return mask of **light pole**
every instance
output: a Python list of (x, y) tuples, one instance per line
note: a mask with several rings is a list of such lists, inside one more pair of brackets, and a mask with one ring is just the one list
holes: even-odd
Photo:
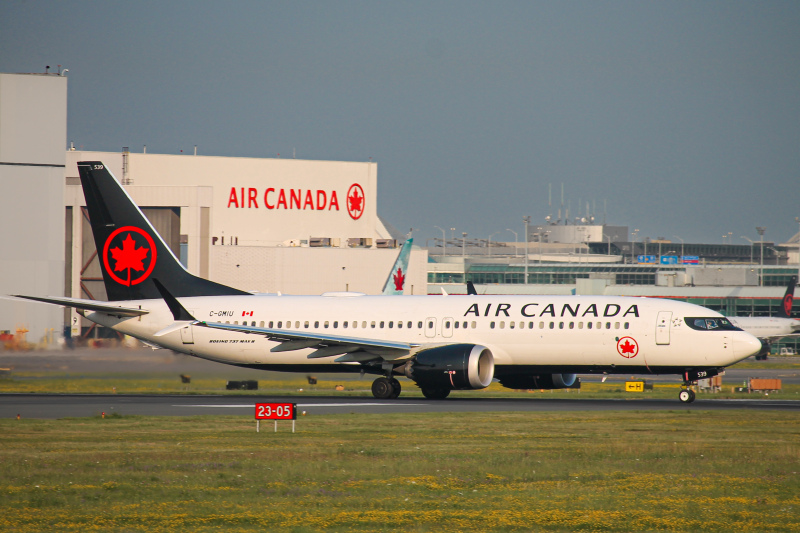
[(740, 237), (750, 242), (751, 246), (750, 260), (750, 264), (754, 263), (753, 262), (753, 251), (754, 241), (745, 236), (742, 236)]
[(500, 232), (498, 231), (499, 232), (495, 232), (489, 235), (488, 242), (488, 256), (491, 257), (491, 241), (492, 237), (498, 233)]
[[(798, 279), (800, 279), (800, 231), (798, 234)], [(795, 217), (795, 221), (800, 225), (800, 217)]]
[(638, 235), (639, 230), (635, 229), (632, 233), (633, 238), (632, 242), (631, 257), (631, 263), (635, 262), (634, 261), (635, 247), (636, 239)]
[(678, 236), (673, 236), (676, 238), (680, 240), (681, 240), (682, 245), (681, 248), (681, 261), (683, 260), (684, 250), (684, 239)]
[(435, 227), (441, 231), (442, 231), (443, 236), (442, 243), (442, 256), (446, 256), (446, 234), (444, 229), (438, 226), (433, 226)]
[(466, 242), (466, 240), (467, 232), (462, 232), (462, 258), (465, 258)]
[(760, 237), (760, 286), (764, 287), (763, 286), (764, 281), (763, 278), (763, 236), (766, 230), (766, 227), (755, 227)]
[(515, 236), (515, 257), (519, 256), (518, 255), (518, 233), (515, 231), (508, 228), (506, 230), (512, 232)]
[(525, 227), (525, 270), (524, 275), (525, 273), (525, 279), (524, 284), (528, 285), (528, 260), (529, 262), (528, 247), (529, 240), (528, 231), (528, 226), (530, 222), (530, 216), (524, 216), (523, 219)]

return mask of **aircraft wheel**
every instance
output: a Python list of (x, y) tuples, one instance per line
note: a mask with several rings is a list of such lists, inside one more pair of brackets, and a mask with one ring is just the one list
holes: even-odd
[(388, 398), (393, 399), (398, 398), (400, 394), (402, 389), (400, 382), (396, 379), (392, 378), (389, 380), (392, 387), (392, 394)]
[(420, 388), (424, 396), (429, 399), (445, 399), (450, 393), (450, 388)]
[(395, 390), (388, 378), (382, 377), (376, 379), (373, 383), (371, 388), (374, 397), (378, 399), (387, 399), (391, 398)]
[(692, 403), (695, 398), (694, 392), (688, 389), (682, 389), (679, 393), (679, 400), (683, 403)]

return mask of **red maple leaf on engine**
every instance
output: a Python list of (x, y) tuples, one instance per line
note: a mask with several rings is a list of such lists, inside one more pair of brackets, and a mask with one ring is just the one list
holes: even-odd
[(112, 256), (116, 263), (114, 269), (116, 271), (122, 271), (128, 269), (128, 277), (130, 280), (130, 270), (143, 271), (145, 268), (142, 261), (150, 250), (147, 248), (141, 247), (137, 248), (136, 243), (129, 233), (123, 241), (123, 246), (121, 250), (118, 246), (110, 250)]
[(403, 290), (403, 288), (405, 277), (403, 273), (401, 268), (398, 268), (397, 273), (393, 274), (393, 279), (395, 286), (395, 290), (399, 291)]
[(624, 344), (620, 344), (620, 349), (622, 354), (629, 353), (634, 353), (634, 351), (635, 345), (633, 344), (628, 340), (626, 340)]

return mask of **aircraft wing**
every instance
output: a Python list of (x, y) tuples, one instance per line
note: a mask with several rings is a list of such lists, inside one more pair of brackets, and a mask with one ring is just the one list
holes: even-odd
[(271, 349), (272, 352), (280, 352), (311, 348), (316, 350), (307, 356), (311, 359), (328, 357), (339, 355), (335, 362), (362, 362), (379, 359), (391, 361), (407, 358), (421, 345), (413, 343), (396, 342), (337, 335), (332, 335), (309, 332), (267, 328), (212, 322), (197, 321), (193, 325), (215, 329), (262, 335), (273, 341), (281, 343)]
[(83, 310), (99, 312), (115, 316), (126, 317), (134, 317), (144, 315), (150, 312), (144, 309), (119, 306), (109, 302), (62, 297), (44, 297), (20, 295), (10, 295), (16, 298), (24, 299), (76, 308)]

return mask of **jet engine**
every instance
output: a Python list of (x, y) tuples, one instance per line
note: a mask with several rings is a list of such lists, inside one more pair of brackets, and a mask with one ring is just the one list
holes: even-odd
[(423, 351), (405, 365), (402, 371), (405, 376), (414, 381), (423, 389), (450, 390), (481, 389), (489, 386), (494, 376), (494, 359), (490, 350), (484, 346), (469, 344), (454, 344)]
[(505, 387), (513, 389), (559, 389), (574, 387), (577, 381), (577, 374), (540, 374), (538, 375), (510, 375), (499, 378), (500, 383)]

